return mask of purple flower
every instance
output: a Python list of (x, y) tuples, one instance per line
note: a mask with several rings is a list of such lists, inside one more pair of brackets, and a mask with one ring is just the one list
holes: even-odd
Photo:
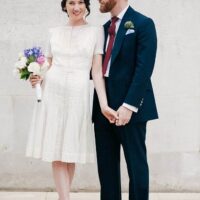
[(42, 54), (41, 47), (33, 47), (32, 50), (33, 51), (33, 55), (37, 58), (41, 56), (42, 56)]
[(25, 49), (24, 52), (25, 57), (28, 58), (33, 55), (33, 53), (31, 49)]
[(25, 49), (24, 51), (24, 55), (28, 58), (31, 56), (35, 56), (33, 57), (37, 58), (43, 55), (41, 48), (42, 47), (34, 47), (31, 49)]

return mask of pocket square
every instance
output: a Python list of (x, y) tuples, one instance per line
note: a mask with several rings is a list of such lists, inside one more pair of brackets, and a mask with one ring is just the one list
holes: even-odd
[(128, 29), (126, 33), (126, 35), (130, 34), (135, 32), (136, 31), (132, 29)]

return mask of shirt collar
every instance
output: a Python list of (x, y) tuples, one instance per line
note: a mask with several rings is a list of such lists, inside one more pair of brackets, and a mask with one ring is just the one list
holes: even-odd
[(129, 5), (123, 9), (118, 15), (117, 17), (121, 20), (122, 20), (122, 19), (129, 7)]

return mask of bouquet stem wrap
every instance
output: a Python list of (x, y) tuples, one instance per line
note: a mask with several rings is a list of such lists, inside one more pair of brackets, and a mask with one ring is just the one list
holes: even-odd
[(36, 96), (37, 98), (37, 102), (41, 102), (42, 98), (42, 91), (40, 83), (37, 83), (35, 86)]

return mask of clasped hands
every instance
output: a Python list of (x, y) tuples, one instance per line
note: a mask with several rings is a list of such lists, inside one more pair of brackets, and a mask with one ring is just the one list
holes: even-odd
[(130, 120), (132, 115), (133, 111), (132, 111), (127, 108), (123, 106), (120, 106), (117, 111), (114, 110), (108, 106), (105, 106), (102, 110), (102, 114), (108, 119), (110, 123), (115, 124), (117, 126), (123, 126), (129, 123)]
[[(104, 106), (102, 109), (102, 114), (108, 119), (110, 123), (115, 124), (117, 126), (122, 126), (128, 124), (132, 115), (133, 112), (125, 107), (124, 106), (120, 106), (118, 110), (116, 111), (111, 108), (108, 106)], [(33, 88), (34, 88), (37, 83), (41, 83), (42, 82), (42, 78), (38, 76), (31, 75), (30, 78), (30, 82)]]

